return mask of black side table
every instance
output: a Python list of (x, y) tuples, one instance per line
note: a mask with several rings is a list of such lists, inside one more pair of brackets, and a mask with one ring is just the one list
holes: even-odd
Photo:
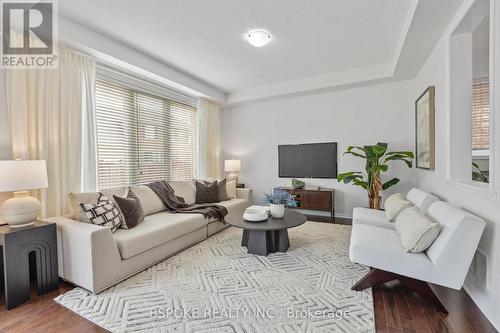
[(37, 221), (31, 226), (20, 228), (10, 228), (8, 225), (0, 226), (0, 246), (2, 251), (0, 253), (0, 289), (4, 289), (5, 293), (5, 307), (9, 310), (25, 302), (30, 299), (31, 290), (30, 285), (30, 260), (36, 268), (37, 291), (39, 295), (55, 290), (59, 288), (57, 253), (57, 245), (56, 224)]

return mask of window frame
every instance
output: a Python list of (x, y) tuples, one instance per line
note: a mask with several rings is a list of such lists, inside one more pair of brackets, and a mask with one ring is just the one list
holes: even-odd
[[(458, 137), (453, 125), (456, 125), (457, 121), (464, 123), (458, 118), (466, 116), (462, 115), (457, 116), (456, 104), (453, 85), (454, 78), (452, 38), (455, 36), (455, 32), (469, 12), (476, 4), (479, 0), (475, 0), (462, 7), (457, 16), (447, 29), (446, 35), (447, 71), (447, 100), (448, 98), (446, 125), (448, 134), (446, 138), (447, 160), (447, 183), (456, 190), (487, 199), (496, 201), (500, 201), (500, 191), (498, 182), (496, 182), (496, 175), (500, 173), (500, 169), (495, 160), (496, 155), (500, 156), (500, 145), (496, 144), (495, 139), (496, 136), (495, 129), (500, 128), (500, 117), (497, 116), (497, 106), (500, 102), (500, 94), (495, 94), (496, 83), (500, 76), (500, 66), (495, 64), (496, 50), (500, 45), (500, 34), (497, 34), (498, 26), (495, 17), (500, 18), (500, 7), (495, 1), (489, 0), (490, 37), (489, 46), (489, 74), (490, 96), (490, 125), (489, 170), (489, 183), (481, 183), (468, 178), (472, 171), (472, 154), (468, 153), (466, 158), (459, 157), (454, 153), (462, 143)], [(472, 121), (470, 111), (466, 122), (470, 130)], [(472, 149), (472, 135), (470, 135), (470, 143), (468, 147)]]

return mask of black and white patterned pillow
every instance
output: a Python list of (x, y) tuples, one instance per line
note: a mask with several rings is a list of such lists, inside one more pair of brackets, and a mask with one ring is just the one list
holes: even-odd
[(113, 233), (122, 223), (119, 211), (115, 204), (106, 197), (100, 192), (96, 204), (88, 203), (80, 203), (80, 207), (89, 219), (92, 224), (103, 226), (110, 227)]

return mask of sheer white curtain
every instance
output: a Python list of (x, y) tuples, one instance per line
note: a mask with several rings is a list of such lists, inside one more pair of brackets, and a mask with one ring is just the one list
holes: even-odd
[(60, 47), (59, 54), (59, 68), (51, 70), (6, 70), (6, 90), (12, 158), (47, 160), (49, 187), (38, 192), (42, 205), (42, 216), (52, 216), (64, 214), (69, 211), (67, 194), (71, 192), (96, 190), (97, 184), (96, 138), (94, 97), (95, 83), (95, 60)]
[(199, 103), (197, 114), (198, 116), (198, 135), (199, 141), (198, 178), (209, 178), (220, 179), (220, 147), (219, 116), (220, 110), (219, 105), (205, 99), (201, 99)]

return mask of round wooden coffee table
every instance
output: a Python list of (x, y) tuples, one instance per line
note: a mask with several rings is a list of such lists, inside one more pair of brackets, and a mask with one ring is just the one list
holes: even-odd
[(290, 245), (288, 235), (287, 229), (299, 226), (306, 222), (306, 216), (293, 210), (286, 209), (283, 218), (277, 219), (270, 216), (266, 222), (250, 222), (245, 220), (241, 217), (226, 219), (226, 223), (232, 226), (243, 229), (241, 246), (247, 247), (247, 253), (266, 256), (270, 253), (279, 252), (286, 252)]

